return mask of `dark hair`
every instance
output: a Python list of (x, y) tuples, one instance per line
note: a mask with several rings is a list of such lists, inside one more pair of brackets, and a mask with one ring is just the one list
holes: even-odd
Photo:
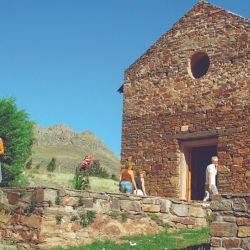
[(143, 174), (144, 176), (145, 172), (146, 171), (141, 170), (137, 170), (136, 172), (136, 176), (138, 176), (139, 178), (140, 174)]

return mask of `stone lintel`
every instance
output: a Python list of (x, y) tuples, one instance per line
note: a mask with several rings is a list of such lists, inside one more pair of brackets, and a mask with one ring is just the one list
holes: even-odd
[(187, 133), (185, 132), (173, 135), (169, 135), (164, 138), (168, 139), (175, 139), (186, 140), (196, 138), (200, 138), (215, 137), (220, 135), (224, 135), (234, 133), (241, 132), (242, 130), (242, 128), (240, 126), (239, 128), (235, 128), (219, 129), (212, 130), (206, 131), (202, 131), (190, 133)]

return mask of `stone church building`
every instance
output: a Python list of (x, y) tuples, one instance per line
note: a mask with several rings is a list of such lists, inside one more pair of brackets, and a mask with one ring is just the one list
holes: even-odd
[(250, 21), (242, 17), (208, 3), (200, 1), (164, 34), (139, 58), (126, 70), (124, 83), (118, 90), (124, 94), (123, 105), (122, 150), (122, 164), (127, 157), (131, 157), (136, 169), (142, 169), (146, 171), (145, 183), (148, 194), (171, 197), (189, 200), (198, 200), (203, 199), (206, 167), (210, 162), (211, 156), (218, 155), (219, 159), (219, 166), (217, 180), (218, 188), (220, 193), (226, 193), (243, 194), (250, 193), (250, 92), (250, 52)]

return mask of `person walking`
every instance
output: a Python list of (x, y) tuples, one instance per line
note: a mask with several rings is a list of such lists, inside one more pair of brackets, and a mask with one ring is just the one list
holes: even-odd
[(212, 195), (218, 194), (218, 190), (216, 184), (217, 169), (218, 165), (218, 158), (217, 156), (213, 156), (211, 159), (211, 164), (207, 166), (206, 171), (206, 178), (205, 189), (205, 193), (203, 201), (207, 201), (211, 198), (211, 194)]
[(1, 158), (4, 153), (4, 145), (3, 140), (0, 136), (0, 184), (2, 181), (2, 175), (1, 162)]
[(137, 194), (137, 187), (135, 182), (135, 178), (134, 176), (132, 164), (130, 160), (128, 160), (125, 168), (123, 169), (121, 169), (120, 178), (119, 176), (120, 186), (120, 191), (123, 193), (128, 193), (133, 194), (134, 190), (135, 190)]
[(142, 195), (146, 195), (144, 180), (144, 174), (145, 172), (141, 170), (139, 171), (137, 171), (136, 174), (135, 180), (137, 188), (138, 192), (137, 190), (137, 195), (144, 196)]

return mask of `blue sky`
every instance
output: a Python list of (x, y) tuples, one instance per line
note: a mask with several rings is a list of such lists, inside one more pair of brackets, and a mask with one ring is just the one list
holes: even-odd
[[(41, 0), (0, 0), (0, 98), (15, 97), (18, 108), (27, 110), (32, 120), (45, 127), (49, 127), (55, 124), (65, 124), (77, 131), (89, 130), (96, 134), (116, 155), (120, 155), (121, 141), (122, 111), (122, 95), (116, 92), (123, 82), (125, 69), (141, 55), (199, 0)], [(250, 16), (250, 0), (211, 0), (210, 2), (247, 18)]]

